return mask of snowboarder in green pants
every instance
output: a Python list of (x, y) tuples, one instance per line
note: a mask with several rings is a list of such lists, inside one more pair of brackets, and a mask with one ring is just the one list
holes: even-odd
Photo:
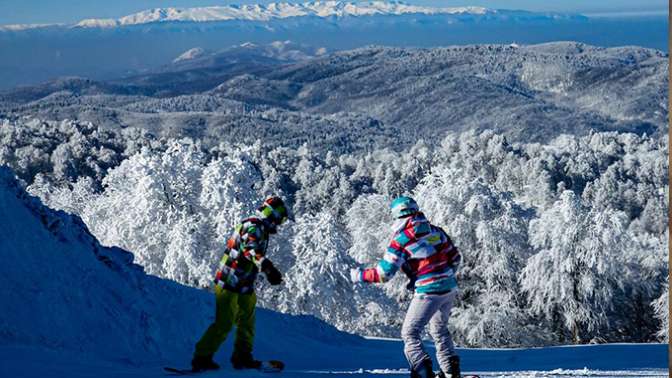
[(270, 197), (258, 208), (256, 217), (246, 218), (235, 228), (235, 232), (229, 240), (215, 277), (216, 314), (215, 320), (208, 328), (196, 345), (192, 363), (192, 371), (198, 372), (218, 369), (219, 365), (213, 361), (213, 357), (235, 324), (237, 328), (233, 354), (230, 359), (235, 369), (259, 369), (263, 363), (253, 358), (252, 351), (255, 328), (255, 317), (256, 295), (254, 291), (254, 283), (259, 271), (263, 272), (272, 286), (282, 284), (282, 276), (266, 256), (266, 252), (270, 235), (277, 233), (277, 227), (285, 222), (290, 213), (280, 197)]

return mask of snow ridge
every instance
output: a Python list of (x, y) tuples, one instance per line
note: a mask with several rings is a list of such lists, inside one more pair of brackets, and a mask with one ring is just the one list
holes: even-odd
[(436, 7), (418, 6), (397, 2), (374, 1), (357, 3), (340, 1), (316, 1), (303, 3), (271, 3), (267, 5), (237, 5), (184, 8), (157, 8), (144, 11), (116, 19), (86, 19), (73, 26), (77, 27), (90, 28), (94, 27), (105, 28), (135, 25), (159, 22), (200, 22), (238, 20), (257, 21), (268, 21), (274, 19), (279, 19), (310, 16), (323, 18), (332, 17), (384, 15), (423, 14), (429, 15), (444, 14), (469, 14), (480, 15), (497, 12), (481, 7)]
[(0, 25), (0, 31), (9, 32), (18, 32), (33, 29), (40, 29), (53, 27), (57, 27), (66, 26), (66, 24), (56, 23), (39, 23), (37, 24), (12, 24)]
[(190, 49), (185, 52), (172, 61), (174, 62), (172, 63), (177, 63), (182, 61), (186, 61), (196, 59), (204, 55), (206, 52), (203, 48), (199, 47), (195, 47), (195, 48)]

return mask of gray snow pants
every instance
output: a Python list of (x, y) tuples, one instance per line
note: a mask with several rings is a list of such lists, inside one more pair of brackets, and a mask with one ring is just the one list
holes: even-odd
[(402, 327), (401, 336), (404, 342), (404, 353), (412, 370), (418, 370), (425, 359), (431, 359), (423, 346), (421, 337), (424, 327), (429, 323), (429, 331), (435, 343), (437, 357), (441, 370), (445, 372), (449, 371), (449, 357), (455, 354), (452, 338), (447, 326), (453, 304), (457, 294), (457, 289), (444, 294), (415, 294), (409, 307)]

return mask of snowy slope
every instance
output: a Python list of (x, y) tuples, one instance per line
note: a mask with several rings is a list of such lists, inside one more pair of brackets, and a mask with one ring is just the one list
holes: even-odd
[[(132, 264), (133, 256), (129, 253), (116, 248), (101, 247), (78, 218), (46, 208), (36, 199), (25, 194), (5, 167), (0, 167), (0, 219), (11, 220), (0, 227), (0, 247), (3, 263), (0, 268), (3, 284), (0, 290), (0, 311), (3, 315), (0, 321), (0, 343), (4, 345), (26, 345), (65, 350), (95, 352), (98, 356), (132, 360), (137, 353), (154, 356), (169, 354), (182, 348), (195, 330), (193, 323), (176, 321), (204, 315), (207, 301), (198, 291), (144, 275), (140, 267)], [(162, 335), (171, 335), (172, 343), (166, 346), (161, 343)]]
[[(193, 344), (214, 315), (212, 297), (208, 292), (186, 287), (173, 282), (146, 275), (139, 266), (133, 264), (133, 255), (120, 249), (103, 247), (93, 238), (79, 218), (44, 207), (39, 200), (26, 194), (6, 167), (0, 167), (0, 219), (7, 220), (0, 229), (0, 250), (3, 262), (0, 266), (3, 283), (0, 289), (0, 345), (4, 347), (49, 349), (63, 353), (82, 353), (100, 358), (132, 363), (180, 358), (188, 361)], [(347, 345), (362, 341), (360, 337), (342, 333), (312, 317), (293, 317), (260, 310), (258, 317), (260, 340), (259, 349), (263, 351), (279, 344), (280, 340), (264, 340), (263, 335), (272, 334), (274, 329), (283, 329), (283, 335), (294, 344), (309, 335), (324, 342)]]
[[(528, 350), (460, 350), (465, 373), (476, 373), (483, 377), (539, 378), (594, 377), (614, 378), (633, 377), (668, 377), (666, 345), (633, 344), (555, 348)], [(282, 377), (340, 377), (408, 377), (409, 373), (403, 360), (402, 345), (399, 340), (362, 340), (357, 344), (338, 343), (296, 339), (286, 343), (277, 343), (278, 347), (271, 355), (283, 357), (295, 351), (295, 358), (285, 359), (288, 363)], [(153, 361), (142, 365), (119, 361), (110, 361), (92, 356), (84, 360), (77, 353), (21, 346), (0, 346), (0, 375), (11, 377), (38, 377), (42, 378), (59, 377), (165, 377), (162, 368), (166, 365)], [(216, 357), (223, 364), (222, 371), (204, 374), (203, 377), (259, 377), (268, 375), (256, 372), (237, 372), (225, 365), (230, 349), (229, 342), (224, 351)], [(187, 364), (172, 361), (165, 363), (173, 366), (183, 366)], [(277, 333), (272, 337), (279, 341), (282, 336)], [(642, 362), (641, 356), (652, 363)], [(428, 345), (428, 350), (433, 353), (433, 348)], [(300, 352), (304, 358), (297, 358)], [(289, 350), (280, 348), (290, 346)]]

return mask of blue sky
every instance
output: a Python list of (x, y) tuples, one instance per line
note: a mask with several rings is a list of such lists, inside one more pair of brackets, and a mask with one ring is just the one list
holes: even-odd
[[(0, 24), (33, 23), (70, 23), (86, 18), (115, 18), (150, 8), (161, 7), (185, 7), (232, 4), (268, 3), (274, 1), (264, 0), (239, 0), (235, 1), (219, 0), (0, 0)], [(457, 6), (470, 5), (506, 9), (522, 9), (536, 11), (546, 11), (575, 12), (587, 14), (605, 15), (618, 13), (623, 14), (633, 14), (654, 12), (661, 13), (666, 12), (668, 5), (668, 0), (508, 0), (406, 0), (407, 3), (436, 6)]]

